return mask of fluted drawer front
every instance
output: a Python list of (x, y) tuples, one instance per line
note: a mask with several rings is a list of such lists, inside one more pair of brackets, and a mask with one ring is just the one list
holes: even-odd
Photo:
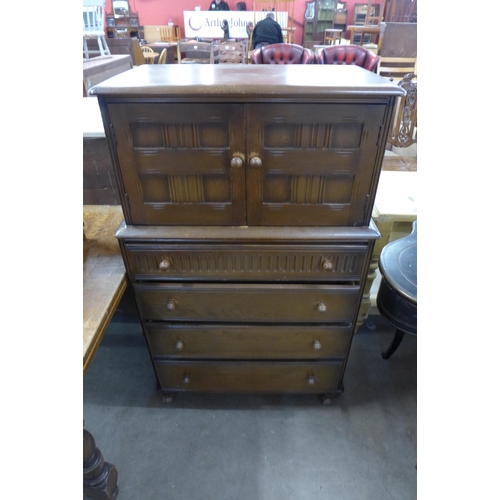
[(342, 362), (321, 362), (317, 361), (307, 362), (253, 362), (249, 361), (227, 362), (193, 361), (189, 362), (173, 361), (154, 361), (156, 371), (162, 389), (177, 391), (232, 392), (326, 393), (336, 391), (339, 385), (339, 379), (341, 374)]
[(367, 257), (367, 245), (303, 245), (299, 246), (271, 245), (160, 245), (127, 243), (126, 250), (130, 271), (135, 279), (195, 279), (199, 281), (209, 279), (248, 280), (314, 280), (339, 279), (359, 280)]
[(313, 323), (353, 322), (359, 300), (360, 287), (356, 285), (312, 285), (270, 284), (262, 285), (248, 284), (244, 285), (232, 284), (182, 284), (176, 285), (152, 283), (134, 285), (139, 310), (144, 320), (200, 321), (236, 322), (290, 322)]
[(184, 358), (215, 358), (280, 359), (298, 359), (343, 358), (347, 352), (351, 328), (347, 326), (340, 326), (252, 325), (235, 325), (207, 324), (199, 325), (170, 323), (145, 323), (144, 330), (153, 357)]

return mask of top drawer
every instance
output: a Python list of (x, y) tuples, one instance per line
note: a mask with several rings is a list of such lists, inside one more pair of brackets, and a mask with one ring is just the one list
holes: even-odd
[(217, 245), (182, 245), (142, 243), (127, 243), (124, 245), (129, 273), (134, 280), (155, 280), (190, 279), (198, 281), (217, 279), (231, 280), (274, 281), (308, 281), (341, 280), (358, 281), (362, 274), (368, 253), (368, 244), (308, 245), (267, 245), (263, 244)]

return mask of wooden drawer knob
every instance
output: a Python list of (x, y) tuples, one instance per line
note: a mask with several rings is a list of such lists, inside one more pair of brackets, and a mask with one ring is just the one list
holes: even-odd
[(160, 271), (169, 271), (171, 268), (171, 264), (169, 260), (167, 259), (165, 259), (160, 262), (159, 267)]
[(321, 302), (317, 305), (317, 310), (322, 313), (327, 311), (327, 308), (325, 304)]
[(327, 272), (329, 272), (333, 271), (334, 267), (332, 262), (329, 260), (325, 260), (323, 263), (323, 270)]
[(182, 340), (178, 340), (175, 345), (175, 349), (178, 351), (182, 350), (184, 347), (184, 342)]
[(315, 383), (315, 379), (313, 375), (309, 375), (307, 379), (309, 385), (314, 385)]
[(316, 350), (321, 350), (322, 346), (319, 340), (315, 340), (313, 343), (313, 348)]
[(184, 384), (189, 384), (191, 380), (189, 375), (185, 374), (182, 380)]
[(250, 163), (250, 167), (255, 168), (261, 168), (262, 166), (262, 161), (258, 156), (254, 156), (256, 157), (251, 158)]
[(169, 300), (166, 307), (167, 307), (167, 310), (172, 311), (176, 308), (176, 304), (174, 300), (172, 299), (173, 300)]

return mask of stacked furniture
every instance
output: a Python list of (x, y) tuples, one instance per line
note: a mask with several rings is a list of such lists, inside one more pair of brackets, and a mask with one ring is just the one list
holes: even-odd
[(413, 73), (417, 74), (417, 23), (400, 23), (393, 22), (389, 23), (381, 23), (380, 36), (378, 47), (378, 52), (380, 59), (377, 68), (377, 73), (390, 79), (397, 82), (403, 79), (406, 74)]
[(156, 42), (176, 42), (181, 39), (180, 34), (180, 30), (179, 26), (161, 25), (144, 25), (144, 36), (145, 40), (149, 43)]
[[(131, 55), (133, 66), (138, 65), (145, 64), (145, 61), (141, 51), (141, 47), (137, 38), (108, 38), (107, 42), (111, 55)], [(99, 48), (96, 40), (89, 39), (87, 43), (89, 50), (96, 50)], [(90, 58), (96, 57), (91, 54)]]
[(343, 378), (374, 243), (380, 234), (370, 219), (395, 99), (404, 93), (400, 87), (358, 66), (309, 65), (306, 72), (300, 65), (221, 65), (144, 65), (110, 79), (91, 89), (97, 95), (117, 180), (125, 220), (116, 232), (129, 278), (133, 288), (158, 384), (167, 403), (180, 391), (322, 394), (325, 404), (343, 390)]
[(111, 4), (112, 12), (106, 16), (106, 22), (107, 26), (106, 30), (108, 39), (117, 38), (138, 38), (140, 29), (138, 14), (134, 12), (130, 11), (130, 7), (127, 0), (112, 0)]

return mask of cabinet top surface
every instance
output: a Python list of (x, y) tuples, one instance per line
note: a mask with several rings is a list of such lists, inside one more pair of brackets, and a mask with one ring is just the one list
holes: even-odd
[(165, 65), (142, 65), (117, 75), (93, 87), (88, 93), (99, 96), (135, 97), (142, 96), (154, 97), (171, 96), (181, 97), (196, 96), (231, 97), (238, 98), (253, 97), (320, 96), (327, 97), (361, 95), (395, 96), (404, 95), (404, 90), (387, 79), (354, 65), (206, 65), (198, 64), (190, 65), (169, 64)]

